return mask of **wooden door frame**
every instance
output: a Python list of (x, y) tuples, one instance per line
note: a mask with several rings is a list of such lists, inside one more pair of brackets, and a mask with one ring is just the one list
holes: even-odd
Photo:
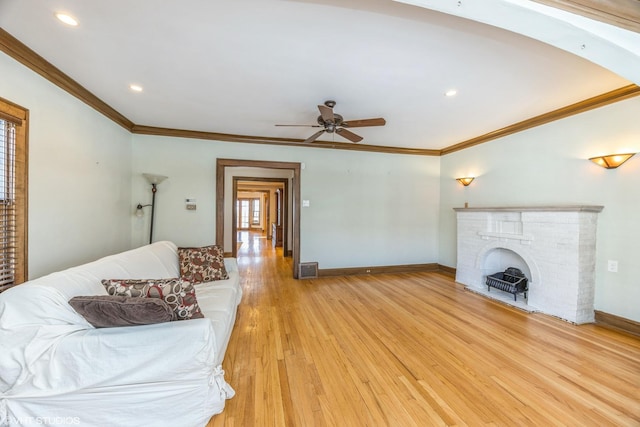
[[(288, 232), (289, 228), (288, 223), (288, 195), (289, 179), (287, 178), (275, 178), (257, 177), (235, 176), (233, 178), (233, 197), (232, 201), (233, 205), (232, 214), (233, 219), (232, 230), (232, 256), (237, 256), (237, 225), (238, 215), (236, 202), (241, 199), (237, 197), (238, 189), (238, 182), (241, 181), (268, 182), (281, 183), (284, 189), (283, 202), (284, 209), (282, 214), (283, 240), (283, 256), (286, 256), (289, 248), (288, 237)], [(256, 190), (255, 192), (267, 193), (267, 198), (270, 199), (269, 191)], [(266, 230), (268, 234), (271, 227), (270, 223), (266, 225)]]
[[(288, 170), (293, 171), (292, 186), (292, 238), (293, 278), (298, 278), (298, 267), (300, 256), (300, 190), (301, 164), (293, 162), (281, 162), (234, 159), (216, 159), (216, 244), (224, 248), (225, 192), (225, 173), (227, 167), (254, 167), (267, 169)], [(232, 239), (232, 245), (235, 240), (236, 239)]]

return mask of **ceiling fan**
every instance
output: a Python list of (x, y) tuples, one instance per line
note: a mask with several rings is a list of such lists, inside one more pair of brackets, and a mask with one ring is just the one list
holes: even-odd
[(328, 100), (322, 105), (317, 105), (320, 113), (317, 119), (317, 125), (282, 125), (276, 124), (276, 126), (297, 126), (323, 128), (305, 140), (304, 143), (309, 143), (313, 142), (324, 133), (336, 133), (354, 143), (360, 142), (363, 138), (347, 129), (347, 128), (377, 126), (382, 126), (386, 124), (385, 118), (378, 118), (354, 120), (345, 121), (341, 115), (333, 112), (333, 108), (337, 103), (332, 100)]

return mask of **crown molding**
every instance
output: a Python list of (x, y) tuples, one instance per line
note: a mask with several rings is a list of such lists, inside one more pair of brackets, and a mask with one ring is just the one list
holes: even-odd
[(441, 150), (441, 155), (445, 155), (468, 148), (499, 138), (526, 130), (535, 127), (607, 105), (640, 95), (640, 87), (634, 84), (631, 84), (605, 93), (570, 105), (511, 125), (465, 141), (452, 145)]
[(128, 119), (60, 70), (0, 27), (0, 50), (25, 66), (80, 100), (127, 130), (131, 130), (134, 124)]
[(385, 153), (431, 156), (440, 156), (440, 150), (419, 149), (371, 145), (350, 143), (334, 142), (317, 140), (312, 143), (304, 143), (302, 139), (281, 138), (258, 136), (241, 135), (199, 131), (165, 128), (140, 125), (134, 125), (131, 131), (136, 134), (164, 136), (232, 142), (289, 146), (308, 148), (318, 148)]

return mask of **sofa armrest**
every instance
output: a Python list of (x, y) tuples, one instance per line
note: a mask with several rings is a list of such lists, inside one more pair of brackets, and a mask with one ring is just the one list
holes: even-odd
[(238, 272), (238, 269), (237, 258), (233, 258), (227, 257), (229, 258), (224, 258), (225, 269), (229, 272)]
[(207, 319), (193, 319), (149, 325), (94, 329), (74, 332), (57, 341), (45, 357), (40, 358), (31, 369), (34, 375), (30, 383), (46, 394), (58, 394), (68, 391), (101, 387), (143, 384), (158, 382), (188, 382), (210, 377), (214, 374), (215, 338), (211, 322)]

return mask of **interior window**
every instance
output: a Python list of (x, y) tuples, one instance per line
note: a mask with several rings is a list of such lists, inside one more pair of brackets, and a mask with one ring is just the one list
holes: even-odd
[(27, 159), (26, 132), (28, 111), (5, 100), (0, 99), (0, 265), (0, 292), (14, 285), (26, 281), (27, 271), (26, 232), (26, 195), (27, 191), (26, 182)]
[(252, 224), (255, 225), (259, 225), (260, 223), (260, 211), (261, 213), (260, 204), (260, 199), (257, 198), (252, 200)]

